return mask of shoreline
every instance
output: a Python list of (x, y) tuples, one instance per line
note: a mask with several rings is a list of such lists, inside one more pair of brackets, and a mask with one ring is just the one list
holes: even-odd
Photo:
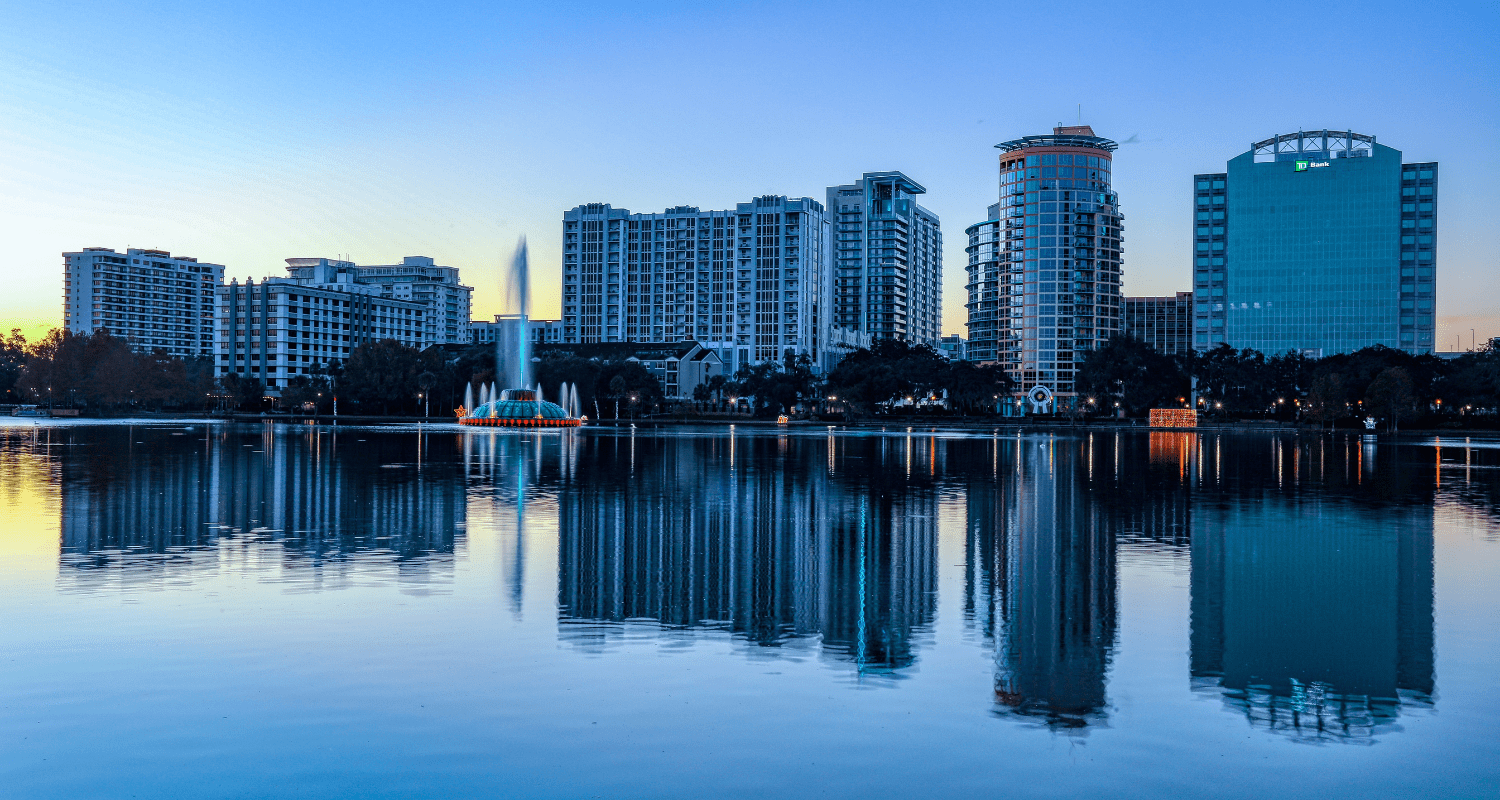
[[(1275, 422), (1231, 422), (1185, 427), (1151, 427), (1142, 420), (1072, 422), (1068, 420), (984, 418), (964, 419), (904, 419), (833, 421), (798, 419), (780, 423), (772, 419), (709, 417), (705, 418), (631, 419), (591, 421), (580, 428), (601, 430), (693, 428), (724, 429), (731, 427), (761, 430), (807, 431), (820, 429), (891, 432), (943, 432), (972, 433), (984, 431), (1022, 434), (1052, 433), (1121, 432), (1242, 434), (1249, 433), (1288, 433), (1300, 435), (1326, 435), (1375, 436), (1384, 440), (1417, 437), (1500, 440), (1500, 430), (1407, 428), (1394, 433), (1351, 428), (1330, 429)], [(114, 417), (67, 416), (63, 417), (2, 417), (1, 427), (24, 427), (15, 423), (29, 422), (31, 427), (124, 423), (133, 424), (162, 424), (271, 423), (330, 427), (342, 425), (366, 427), (428, 425), (467, 431), (451, 417), (351, 415), (286, 415), (197, 413), (193, 414), (149, 414)]]

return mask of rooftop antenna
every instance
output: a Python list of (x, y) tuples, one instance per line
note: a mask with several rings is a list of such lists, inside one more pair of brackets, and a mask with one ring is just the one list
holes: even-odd
[(1081, 126), (1081, 102), (1078, 106), (1078, 125)]

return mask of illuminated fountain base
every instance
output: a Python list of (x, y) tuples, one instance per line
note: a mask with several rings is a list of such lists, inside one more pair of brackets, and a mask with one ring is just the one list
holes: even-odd
[(465, 410), (457, 419), (461, 425), (524, 428), (548, 428), (579, 427), (583, 420), (571, 416), (559, 405), (538, 398), (537, 392), (526, 389), (510, 389), (502, 391), (499, 400), (481, 404), (471, 411)]

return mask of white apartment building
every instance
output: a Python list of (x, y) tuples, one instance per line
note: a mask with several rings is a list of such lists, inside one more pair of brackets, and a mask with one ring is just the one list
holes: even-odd
[[(496, 314), (493, 321), (475, 320), (470, 321), (471, 340), (474, 345), (491, 345), (499, 341), (500, 331), (506, 324), (514, 324), (515, 315)], [(562, 343), (563, 324), (561, 320), (548, 320), (528, 319), (527, 324), (530, 341), (534, 344), (555, 344)]]
[(355, 347), (368, 342), (392, 339), (419, 350), (432, 343), (426, 340), (428, 305), (416, 301), (384, 298), (379, 287), (356, 283), (350, 273), (339, 274), (331, 264), (316, 268), (307, 281), (271, 277), (256, 285), (251, 279), (242, 285), (235, 281), (219, 288), (216, 312), (216, 376), (235, 374), (260, 380), (272, 395), (296, 376), (312, 374), (321, 366), (345, 362)]
[(832, 325), (870, 335), (876, 339), (896, 339), (937, 348), (941, 334), (942, 241), (939, 217), (916, 203), (914, 197), (926, 189), (900, 172), (872, 172), (852, 184), (827, 188), (828, 217), (836, 227), (833, 233), (833, 287)]
[(419, 302), (426, 307), (424, 339), (429, 344), (463, 344), (471, 341), (470, 324), (472, 287), (461, 284), (458, 268), (436, 265), (433, 258), (422, 256), (406, 256), (400, 264), (360, 266), (352, 262), (325, 258), (286, 258), (289, 277), (293, 280), (315, 286), (330, 276), (340, 281), (347, 276), (356, 284), (375, 288), (384, 298)]
[(77, 252), (64, 252), (64, 326), (72, 333), (92, 333), (105, 330), (128, 343), (137, 352), (163, 351), (181, 358), (209, 357), (213, 356), (215, 290), (223, 282), (224, 266), (199, 262), (194, 258), (171, 255), (168, 251), (130, 248), (123, 255), (111, 248), (89, 247)]
[(601, 203), (581, 205), (563, 215), (563, 342), (570, 344), (695, 341), (715, 352), (729, 375), (743, 365), (783, 359), (785, 353), (808, 354), (819, 364), (827, 332), (829, 229), (822, 205), (813, 199), (763, 196), (725, 211), (704, 211), (685, 205), (661, 213), (636, 214)]

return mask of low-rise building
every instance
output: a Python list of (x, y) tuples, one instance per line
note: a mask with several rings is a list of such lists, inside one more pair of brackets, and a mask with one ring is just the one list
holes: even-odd
[(662, 386), (663, 394), (667, 400), (692, 401), (694, 389), (714, 376), (725, 374), (723, 361), (715, 351), (694, 340), (672, 343), (635, 343), (547, 344), (537, 345), (535, 353), (541, 355), (548, 353), (568, 353), (581, 358), (607, 362), (637, 361), (656, 377)]

